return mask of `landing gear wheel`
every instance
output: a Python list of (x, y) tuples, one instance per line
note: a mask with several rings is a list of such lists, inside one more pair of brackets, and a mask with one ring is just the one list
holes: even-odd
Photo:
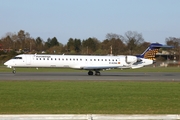
[(90, 71), (89, 70), (88, 75), (93, 75), (93, 73), (94, 72)]
[(16, 70), (13, 70), (12, 73), (15, 74), (16, 74)]
[(13, 66), (13, 70), (12, 73), (15, 74), (16, 74), (16, 71), (14, 67)]
[(95, 75), (98, 76), (100, 76), (100, 72), (98, 71), (96, 71)]

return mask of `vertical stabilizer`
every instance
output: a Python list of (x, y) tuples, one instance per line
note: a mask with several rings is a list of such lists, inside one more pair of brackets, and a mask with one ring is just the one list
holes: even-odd
[(160, 48), (174, 48), (171, 46), (164, 45), (157, 43), (151, 43), (147, 49), (141, 54), (140, 55), (136, 55), (137, 57), (142, 58), (148, 59), (155, 60), (156, 53), (157, 53)]

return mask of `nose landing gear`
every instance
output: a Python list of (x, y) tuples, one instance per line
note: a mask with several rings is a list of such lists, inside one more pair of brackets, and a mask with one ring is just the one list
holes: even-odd
[(15, 74), (16, 74), (16, 71), (14, 67), (12, 73)]

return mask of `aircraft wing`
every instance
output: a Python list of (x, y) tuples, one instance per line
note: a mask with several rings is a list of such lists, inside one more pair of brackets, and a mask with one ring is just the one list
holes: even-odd
[(110, 69), (115, 69), (119, 67), (117, 66), (85, 66), (80, 68), (83, 68), (81, 69), (88, 70), (97, 70)]

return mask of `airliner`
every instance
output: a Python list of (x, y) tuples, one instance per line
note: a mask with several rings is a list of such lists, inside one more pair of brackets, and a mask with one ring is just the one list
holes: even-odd
[(99, 76), (101, 70), (116, 69), (120, 68), (121, 69), (128, 68), (132, 69), (139, 68), (149, 65), (153, 64), (154, 60), (155, 60), (155, 56), (158, 51), (159, 48), (166, 47), (170, 47), (157, 43), (153, 43), (149, 45), (149, 46), (142, 54), (134, 56), (132, 55), (121, 55), (113, 56), (109, 55), (105, 56), (83, 55), (64, 55), (40, 54), (22, 54), (18, 55), (4, 63), (8, 68), (13, 68), (13, 72), (15, 75), (16, 71), (15, 68), (22, 67), (32, 67), (37, 68), (41, 67), (46, 68), (44, 67), (51, 68), (49, 67), (66, 68), (71, 68), (76, 69), (87, 70), (88, 71), (88, 75), (92, 75), (94, 74)]

